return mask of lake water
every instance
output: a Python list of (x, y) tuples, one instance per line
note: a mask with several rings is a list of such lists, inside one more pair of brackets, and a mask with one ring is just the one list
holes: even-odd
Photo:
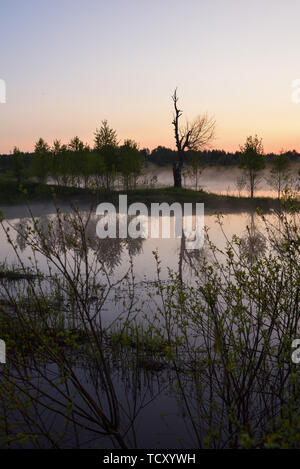
[[(154, 258), (153, 251), (157, 251), (165, 273), (167, 266), (173, 270), (178, 270), (182, 248), (181, 238), (175, 238), (172, 228), (173, 223), (171, 223), (171, 237), (167, 239), (153, 239), (149, 233), (149, 239), (103, 240), (103, 261), (115, 268), (111, 269), (118, 275), (123, 275), (128, 267), (129, 258), (132, 257), (136, 278), (141, 281), (145, 279), (153, 280), (156, 274), (156, 263)], [(226, 238), (231, 239), (233, 235), (242, 236), (247, 236), (247, 227), (259, 232), (264, 230), (264, 223), (255, 212), (237, 211), (235, 207), (221, 218), (222, 225), (221, 227), (216, 215), (210, 212), (209, 208), (204, 207), (204, 224), (210, 239), (218, 248), (224, 249), (226, 242)], [(26, 260), (30, 253), (30, 249), (23, 246), (17, 234), (13, 232), (14, 227), (18, 229), (30, 222), (31, 216), (25, 206), (2, 207), (5, 220), (12, 226), (12, 239), (20, 242), (22, 260)], [(52, 203), (32, 204), (30, 208), (32, 215), (38, 218), (46, 228), (50, 220), (55, 220), (55, 209)], [(5, 233), (2, 229), (0, 233), (1, 260), (10, 263), (16, 262), (16, 256), (13, 249), (7, 242)], [(91, 239), (97, 239), (96, 230), (97, 221), (101, 218), (93, 210), (88, 230)], [(90, 212), (86, 204), (81, 207), (82, 215), (87, 217)], [(61, 208), (62, 212), (68, 213), (70, 209), (65, 203)], [(268, 220), (273, 215), (268, 214)]]
[[(127, 423), (138, 407), (139, 412), (135, 419), (134, 432), (131, 428), (129, 436), (132, 445), (145, 448), (195, 448), (197, 444), (191, 423), (191, 419), (187, 416), (180, 392), (176, 388), (176, 373), (172, 370), (159, 369), (154, 370), (147, 366), (129, 368), (126, 364), (130, 357), (121, 354), (113, 359), (111, 363), (113, 380), (119, 399), (126, 412)], [(192, 283), (192, 272), (197, 266), (197, 261), (201, 266), (201, 257), (208, 255), (207, 240), (200, 254), (185, 251), (181, 238), (172, 237), (168, 239), (151, 239), (103, 240), (101, 258), (114, 281), (123, 276), (128, 269), (131, 259), (140, 300), (145, 293), (145, 286), (155, 280), (157, 266), (153, 252), (157, 252), (161, 263), (163, 280), (168, 279), (168, 268), (179, 274), (187, 284)], [(258, 239), (257, 249), (264, 250), (264, 224), (258, 215), (244, 211), (237, 212), (234, 208), (223, 217), (221, 226), (217, 221), (217, 217), (206, 206), (204, 222), (209, 238), (218, 248), (223, 249), (226, 245), (226, 237), (230, 240), (234, 234), (247, 239), (249, 231)], [(28, 258), (32, 253), (13, 229), (22, 230), (30, 220), (29, 214), (24, 206), (2, 207), (5, 218), (4, 226), (12, 226), (12, 239), (16, 246), (25, 265), (30, 265)], [(51, 203), (31, 205), (32, 214), (39, 219), (45, 230), (50, 221), (55, 221), (55, 210)], [(109, 438), (97, 438), (88, 431), (83, 431), (79, 436), (81, 447), (97, 447), (112, 448), (113, 444)], [(84, 363), (79, 360), (76, 370), (77, 376), (95, 398), (98, 391)], [(2, 229), (0, 233), (1, 260), (9, 264), (18, 262), (15, 254)], [(96, 226), (99, 218), (93, 210), (87, 230), (90, 244), (89, 260), (92, 264), (95, 254), (93, 247), (97, 239)], [(186, 388), (195, 412), (197, 412), (197, 399), (191, 379), (186, 376)], [(71, 427), (70, 435), (65, 438), (63, 445), (67, 447), (74, 447), (77, 443)], [(51, 427), (55, 435), (64, 427), (61, 417), (57, 417)], [(47, 272), (48, 266), (43, 256), (37, 256), (41, 272)], [(88, 217), (88, 206), (83, 204), (80, 208), (81, 215), (86, 221)], [(105, 314), (106, 319), (114, 314), (112, 301)], [(156, 310), (144, 306), (143, 314), (153, 314)], [(69, 208), (65, 203), (61, 208), (61, 213), (69, 213)], [(219, 442), (219, 446), (226, 445), (226, 437), (221, 436)], [(47, 374), (54, 373), (53, 364), (49, 364)], [(45, 388), (50, 395), (53, 391), (48, 385), (44, 383)], [(63, 229), (67, 232), (69, 228), (67, 220)], [(268, 221), (272, 219), (273, 214), (267, 214)], [(205, 433), (205, 423), (199, 431)], [(41, 408), (37, 407), (35, 411), (38, 415)], [(46, 447), (50, 443), (45, 442)]]

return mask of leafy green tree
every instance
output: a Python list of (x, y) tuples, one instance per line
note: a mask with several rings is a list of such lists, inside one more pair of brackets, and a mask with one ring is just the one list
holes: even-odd
[[(118, 164), (118, 143), (116, 131), (109, 127), (107, 120), (103, 120), (100, 129), (97, 129), (95, 133), (94, 143), (95, 157), (103, 159), (105, 174), (105, 187), (109, 190), (113, 188), (116, 177)], [(98, 165), (93, 165), (97, 167), (102, 168), (102, 162)]]
[(240, 168), (244, 169), (247, 176), (250, 192), (250, 197), (253, 198), (255, 189), (260, 180), (259, 174), (265, 167), (265, 163), (264, 152), (262, 142), (262, 138), (261, 140), (257, 135), (253, 136), (248, 136), (244, 145), (240, 147), (241, 153)]
[(51, 165), (51, 176), (53, 177), (57, 184), (67, 185), (69, 181), (68, 166), (68, 161), (67, 148), (65, 144), (61, 144), (60, 140), (54, 140), (52, 149), (51, 150), (52, 154)]
[(135, 189), (136, 187), (138, 177), (141, 173), (142, 169), (142, 157), (137, 145), (133, 140), (124, 140), (124, 145), (120, 147), (120, 155), (118, 168), (121, 174), (123, 180), (123, 184), (125, 189)]
[(41, 137), (35, 144), (34, 153), (32, 161), (32, 171), (33, 175), (37, 178), (40, 183), (45, 183), (51, 167), (50, 163), (50, 159), (51, 151), (48, 143), (44, 141)]
[(80, 152), (81, 160), (80, 169), (81, 167), (81, 175), (83, 179), (83, 183), (85, 188), (87, 188), (91, 179), (92, 173), (91, 169), (92, 167), (92, 161), (93, 153), (89, 145), (85, 144), (82, 151)]
[(24, 155), (20, 150), (18, 147), (14, 147), (13, 152), (12, 159), (13, 157), (13, 175), (16, 179), (19, 185), (20, 184), (21, 184), (25, 176), (25, 172)]
[(69, 161), (69, 166), (71, 181), (72, 185), (80, 186), (82, 178), (85, 173), (87, 162), (85, 147), (84, 143), (80, 140), (78, 136), (75, 136), (68, 145)]
[(95, 150), (101, 151), (104, 147), (110, 146), (117, 147), (118, 145), (117, 135), (116, 131), (109, 127), (107, 120), (103, 120), (102, 123), (101, 127), (95, 131), (94, 136), (94, 146)]
[(70, 142), (68, 145), (68, 147), (71, 151), (78, 152), (78, 153), (83, 151), (85, 146), (83, 142), (83, 141), (80, 140), (78, 136), (75, 136)]
[(92, 179), (92, 184), (98, 189), (99, 189), (103, 188), (106, 184), (107, 180), (106, 179), (106, 171), (104, 159), (101, 153), (95, 150), (93, 150), (90, 154), (90, 159), (89, 164), (90, 172)]

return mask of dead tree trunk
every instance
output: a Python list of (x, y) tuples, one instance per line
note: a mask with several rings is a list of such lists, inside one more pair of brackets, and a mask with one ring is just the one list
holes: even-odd
[(177, 160), (173, 163), (173, 167), (174, 187), (182, 187), (182, 175), (183, 157), (183, 153), (182, 142), (183, 138), (180, 138), (179, 129), (179, 119), (182, 114), (182, 111), (178, 109), (177, 104), (178, 99), (177, 94), (177, 90), (176, 88), (172, 97), (174, 105), (175, 112), (173, 122), (177, 151)]
[(182, 171), (183, 161), (178, 160), (173, 163), (173, 171), (174, 183), (174, 187), (182, 187)]
[(179, 124), (179, 120), (183, 112), (177, 107), (178, 98), (177, 95), (177, 89), (175, 89), (172, 99), (174, 104), (174, 115), (172, 123), (174, 127), (174, 135), (176, 143), (177, 153), (177, 158), (173, 165), (174, 187), (182, 187), (182, 168), (184, 161), (184, 154), (185, 150), (193, 150), (198, 151), (213, 138), (215, 126), (215, 120), (207, 116), (206, 114), (197, 118), (190, 124), (186, 124), (185, 128), (180, 128)]

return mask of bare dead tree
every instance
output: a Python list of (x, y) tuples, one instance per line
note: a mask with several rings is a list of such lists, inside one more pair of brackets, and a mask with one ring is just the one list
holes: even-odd
[(215, 134), (215, 119), (205, 114), (196, 117), (192, 123), (187, 122), (185, 126), (179, 126), (179, 120), (182, 115), (182, 110), (179, 109), (177, 103), (178, 103), (177, 88), (176, 88), (172, 97), (174, 105), (174, 115), (172, 123), (174, 127), (174, 131), (177, 150), (177, 159), (173, 165), (174, 187), (182, 187), (182, 178), (181, 176), (184, 159), (184, 152), (190, 150), (199, 151), (212, 140)]

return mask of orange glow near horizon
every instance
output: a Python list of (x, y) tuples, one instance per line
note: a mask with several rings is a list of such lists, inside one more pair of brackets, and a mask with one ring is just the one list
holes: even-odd
[[(228, 132), (221, 137), (217, 130), (216, 137), (206, 149), (214, 149), (223, 150), (227, 152), (232, 152), (239, 151), (239, 147), (243, 144), (247, 136), (257, 134), (263, 138), (263, 142), (265, 153), (278, 153), (282, 150), (286, 151), (294, 149), (300, 153), (300, 135), (293, 134), (290, 128), (285, 131), (281, 127), (277, 133), (272, 129), (266, 129), (264, 135), (258, 131), (254, 130), (248, 133), (241, 131), (239, 135), (234, 132)], [(12, 146), (10, 139), (1, 138), (1, 154), (8, 154), (12, 152), (14, 146), (18, 147), (21, 151), (28, 152), (33, 152), (35, 143), (41, 136), (51, 145), (56, 138), (67, 144), (77, 134), (80, 139), (92, 147), (93, 145), (93, 132), (83, 135), (78, 132), (74, 132), (64, 136), (48, 135), (44, 133), (36, 136), (32, 141), (30, 138), (19, 139), (16, 137)], [(151, 151), (158, 146), (164, 146), (169, 148), (176, 149), (174, 138), (172, 134), (172, 129), (170, 124), (169, 136), (164, 136), (159, 131), (157, 135), (153, 134), (149, 138), (142, 133), (118, 133), (120, 144), (127, 138), (132, 139), (138, 143), (140, 149), (147, 148)]]
[[(217, 126), (215, 139), (210, 147), (236, 152), (248, 136), (256, 134), (262, 138), (266, 152), (278, 152), (282, 149), (297, 149), (300, 153), (300, 103), (292, 103), (292, 83), (300, 78), (300, 32), (298, 22), (300, 15), (300, 4), (293, 1), (255, 0), (250, 3), (233, 0), (189, 1), (190, 9), (178, 0), (154, 0), (147, 2), (120, 0), (113, 2), (90, 0), (87, 4), (73, 0), (55, 0), (42, 2), (14, 0), (1, 6), (2, 24), (0, 38), (5, 46), (1, 52), (0, 79), (5, 80), (7, 89), (7, 104), (0, 104), (0, 153), (9, 153), (15, 145), (24, 151), (32, 151), (36, 140), (42, 136), (50, 145), (56, 138), (66, 143), (76, 135), (89, 144), (93, 144), (93, 132), (105, 118), (117, 132), (121, 143), (126, 137), (135, 140), (141, 147), (152, 149), (160, 145), (174, 148), (171, 95), (178, 86), (179, 106), (183, 111), (182, 122), (205, 112), (215, 116)], [(180, 34), (174, 34), (178, 29), (180, 23)]]

